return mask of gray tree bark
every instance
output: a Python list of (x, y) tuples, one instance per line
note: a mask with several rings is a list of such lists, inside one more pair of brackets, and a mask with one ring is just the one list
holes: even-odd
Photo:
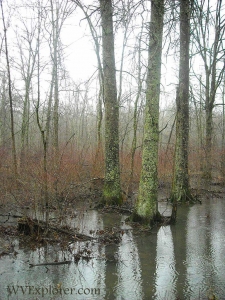
[(161, 68), (162, 41), (163, 31), (164, 1), (165, 0), (151, 0), (151, 19), (150, 26), (149, 49), (148, 67), (145, 114), (144, 135), (143, 145), (142, 166), (138, 197), (135, 208), (134, 219), (139, 218), (148, 223), (154, 221), (158, 214), (158, 207), (157, 203), (158, 193), (158, 168), (157, 170), (158, 162), (158, 153), (159, 131), (159, 106), (160, 90)]
[(9, 59), (8, 47), (7, 36), (7, 29), (6, 27), (4, 14), (2, 2), (1, 0), (1, 6), (2, 18), (4, 34), (5, 50), (8, 78), (8, 91), (9, 95), (10, 111), (11, 130), (12, 146), (12, 155), (14, 174), (15, 178), (19, 177), (18, 176), (17, 156), (16, 147), (15, 133), (14, 122), (13, 102), (12, 90), (11, 81), (11, 75)]
[[(224, 47), (225, 19), (222, 10), (222, 0), (216, 0), (216, 10), (212, 10), (210, 2), (195, 2), (194, 11), (195, 15), (193, 19), (195, 23), (194, 24), (193, 37), (197, 50), (196, 52), (200, 54), (204, 65), (205, 75), (205, 82), (203, 83), (205, 100), (205, 115), (206, 119), (205, 124), (205, 155), (203, 177), (207, 179), (212, 179), (212, 158), (213, 136), (213, 111), (215, 106), (215, 102), (217, 90), (222, 81), (225, 68), (224, 61), (225, 56)], [(214, 38), (209, 30), (214, 26)]]
[(6, 150), (8, 146), (9, 148), (9, 138), (10, 132), (8, 131), (7, 122), (7, 109), (6, 111), (7, 103), (7, 92), (6, 87), (7, 83), (6, 76), (6, 72), (3, 72), (2, 76), (1, 93), (1, 97), (0, 116), (0, 142), (2, 147), (5, 147)]
[(191, 199), (190, 187), (189, 186), (188, 163), (188, 152), (189, 130), (189, 55), (190, 33), (190, 9), (191, 9), (189, 0), (180, 0), (180, 51), (179, 74), (179, 84), (177, 89), (176, 102), (177, 109), (176, 124), (176, 141), (175, 156), (174, 169), (172, 189), (171, 196), (171, 200), (175, 203), (179, 201), (186, 201)]
[(119, 104), (117, 98), (116, 71), (115, 65), (114, 48), (113, 19), (112, 21), (112, 4), (111, 0), (100, 0), (100, 7), (102, 22), (102, 32), (103, 54), (103, 84), (104, 88), (103, 93), (103, 97), (105, 105), (105, 182), (103, 192), (103, 202), (107, 204), (121, 204), (122, 200), (122, 196), (120, 182), (119, 150), (119, 134), (118, 130), (119, 124)]

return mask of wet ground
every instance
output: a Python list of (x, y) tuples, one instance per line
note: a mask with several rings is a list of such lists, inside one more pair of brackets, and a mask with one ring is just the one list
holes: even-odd
[[(207, 190), (202, 199), (202, 204), (178, 206), (177, 224), (169, 226), (156, 227), (150, 231), (125, 222), (126, 215), (115, 212), (103, 212), (95, 210), (78, 209), (70, 210), (67, 220), (68, 225), (76, 228), (80, 232), (93, 238), (89, 241), (74, 240), (62, 246), (60, 242), (52, 244), (47, 242), (42, 246), (24, 242), (24, 239), (10, 235), (6, 238), (0, 240), (0, 253), (6, 252), (0, 259), (0, 300), (11, 299), (27, 300), (40, 299), (63, 299), (67, 300), (82, 299), (123, 299), (127, 300), (156, 299), (168, 300), (183, 299), (225, 299), (225, 208), (224, 195), (220, 189), (216, 190), (214, 186), (212, 191)], [(115, 231), (121, 237), (117, 242), (113, 243), (95, 238)], [(167, 202), (159, 202), (159, 209), (166, 215), (170, 215), (171, 207)], [(8, 225), (14, 224), (17, 220), (13, 217), (1, 216), (1, 221)], [(57, 214), (52, 212), (51, 219), (58, 218)], [(28, 212), (36, 216), (42, 216), (37, 212)], [(21, 215), (23, 211), (18, 211), (14, 214)]]

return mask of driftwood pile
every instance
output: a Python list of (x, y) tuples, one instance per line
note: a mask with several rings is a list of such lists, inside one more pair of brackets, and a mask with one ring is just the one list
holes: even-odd
[(104, 230), (96, 231), (95, 237), (83, 234), (78, 232), (72, 228), (68, 227), (53, 226), (43, 221), (35, 219), (32, 219), (28, 217), (23, 217), (18, 220), (18, 224), (17, 228), (20, 233), (31, 236), (35, 236), (35, 238), (38, 236), (47, 241), (54, 241), (52, 237), (56, 236), (56, 234), (60, 237), (55, 241), (59, 243), (59, 239), (64, 240), (73, 241), (81, 241), (79, 242), (88, 241), (93, 241), (105, 244), (112, 244), (112, 243), (116, 244), (120, 242), (122, 234), (120, 230)]

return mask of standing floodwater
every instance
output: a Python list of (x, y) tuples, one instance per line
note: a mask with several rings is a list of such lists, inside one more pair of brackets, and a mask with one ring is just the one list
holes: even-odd
[[(182, 299), (208, 299), (214, 295), (219, 299), (225, 299), (225, 279), (224, 261), (225, 253), (225, 220), (224, 199), (218, 199), (211, 200), (205, 200), (202, 205), (179, 207), (177, 225), (154, 228), (151, 232), (141, 231), (126, 225), (124, 221), (125, 217), (114, 213), (100, 213), (94, 210), (81, 213), (83, 218), (76, 217), (73, 225), (79, 228), (81, 232), (88, 234), (107, 229), (113, 230), (114, 226), (120, 226), (122, 240), (118, 243), (98, 243), (94, 241), (78, 242), (70, 243), (65, 251), (56, 246), (46, 246), (32, 251), (29, 245), (22, 245), (18, 238), (14, 242), (16, 255), (1, 256), (0, 261), (0, 271), (1, 293), (0, 299), (30, 299), (63, 299), (67, 300), (82, 299), (124, 299), (128, 300), (155, 299), (169, 300)], [(78, 261), (74, 260), (76, 253), (83, 253)], [(166, 204), (160, 204), (160, 210), (165, 211), (167, 207)], [(58, 264), (53, 262), (73, 261), (67, 264)], [(30, 268), (30, 264), (36, 265)]]

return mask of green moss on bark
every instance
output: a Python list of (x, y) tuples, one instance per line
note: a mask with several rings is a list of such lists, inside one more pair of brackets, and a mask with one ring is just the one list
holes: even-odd
[(113, 23), (112, 14), (112, 0), (100, 0), (100, 7), (102, 22), (102, 34), (103, 56), (103, 97), (105, 105), (105, 177), (102, 203), (108, 205), (120, 205), (122, 202), (122, 195), (120, 185), (120, 177), (119, 154), (119, 105), (117, 97), (116, 70), (115, 64), (114, 45)]
[(177, 110), (176, 121), (176, 141), (175, 156), (174, 167), (173, 182), (171, 194), (171, 200), (174, 202), (184, 202), (189, 201), (193, 198), (190, 191), (188, 168), (188, 153), (189, 131), (189, 54), (190, 32), (190, 3), (185, 0), (181, 0), (180, 3), (180, 51), (179, 74), (179, 85), (177, 90), (176, 101)]
[(150, 223), (154, 222), (157, 216), (159, 216), (157, 199), (158, 197), (158, 176), (157, 172), (158, 160), (159, 123), (159, 104), (160, 90), (161, 68), (162, 40), (163, 30), (164, 0), (151, 0), (151, 14), (150, 31), (149, 48), (148, 67), (145, 114), (144, 135), (143, 145), (142, 166), (138, 196), (138, 200), (135, 206), (134, 220), (140, 218), (145, 222)]
[(151, 217), (144, 216), (140, 216), (140, 214), (135, 211), (134, 211), (132, 215), (129, 218), (130, 221), (137, 222), (146, 225), (151, 226), (151, 227), (158, 223), (161, 223), (162, 219), (162, 218), (161, 214), (157, 211), (154, 215), (151, 215)]
[(102, 199), (104, 204), (109, 205), (121, 205), (123, 201), (122, 198), (122, 193), (114, 186), (109, 183), (105, 185), (103, 191), (103, 199)]

